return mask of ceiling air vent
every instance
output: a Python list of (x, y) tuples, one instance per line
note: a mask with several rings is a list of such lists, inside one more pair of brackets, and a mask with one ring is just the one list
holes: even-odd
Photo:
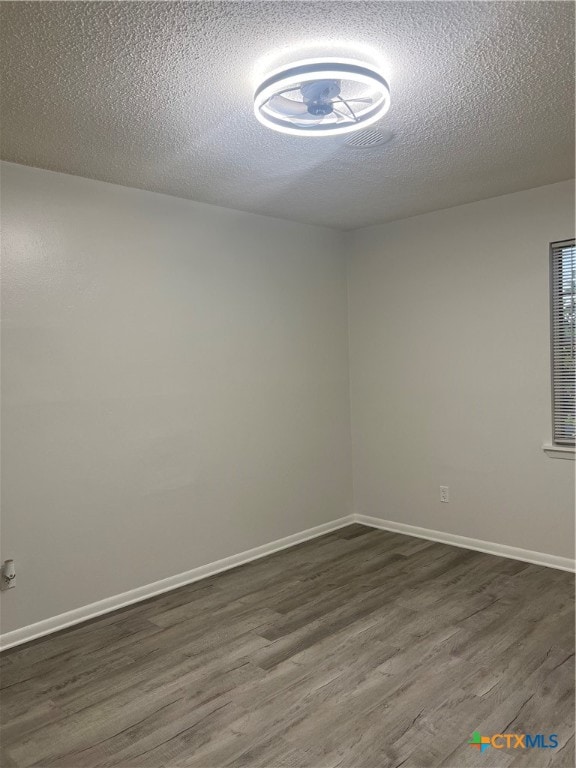
[(370, 149), (382, 146), (390, 141), (392, 137), (392, 132), (385, 130), (379, 130), (371, 128), (359, 131), (349, 136), (344, 143), (347, 147), (358, 149)]

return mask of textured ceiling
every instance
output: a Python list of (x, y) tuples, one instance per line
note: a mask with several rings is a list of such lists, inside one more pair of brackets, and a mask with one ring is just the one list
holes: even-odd
[[(1, 2), (2, 157), (8, 160), (230, 207), (346, 229), (393, 219), (571, 178), (574, 170), (574, 4), (568, 2), (334, 2)], [(392, 106), (380, 125), (393, 133), (392, 141), (377, 150), (350, 149), (337, 137), (319, 139), (282, 135), (261, 127), (252, 114), (252, 96), (256, 73), (275, 63), (268, 53), (278, 54), (278, 62), (318, 54), (352, 53), (341, 41), (357, 45), (367, 58), (382, 57), (391, 80)]]

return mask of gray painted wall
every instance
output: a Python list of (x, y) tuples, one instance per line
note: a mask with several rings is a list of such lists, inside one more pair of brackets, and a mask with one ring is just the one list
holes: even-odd
[(11, 164), (2, 164), (4, 315), (3, 362), (3, 480), (2, 557), (16, 558), (17, 588), (2, 594), (4, 632), (199, 566), (343, 516), (351, 512), (351, 481), (345, 261), (336, 232)]
[[(548, 243), (574, 236), (574, 183), (564, 182), (354, 232), (349, 239), (349, 305), (355, 511), (360, 514), (572, 558), (574, 545), (574, 462), (549, 458), (541, 448), (551, 437)], [(439, 503), (439, 485), (450, 487), (450, 503)]]
[[(359, 231), (349, 235), (7, 163), (2, 166), (3, 312), (3, 455), (2, 556), (17, 559), (18, 587), (1, 595), (4, 633), (335, 519), (352, 512), (352, 465), (357, 513), (569, 557), (574, 553), (574, 462), (548, 458), (540, 448), (550, 437), (548, 242), (574, 235), (573, 183), (561, 183)], [(439, 504), (439, 485), (450, 485), (450, 504)], [(354, 461), (350, 440), (350, 398)]]

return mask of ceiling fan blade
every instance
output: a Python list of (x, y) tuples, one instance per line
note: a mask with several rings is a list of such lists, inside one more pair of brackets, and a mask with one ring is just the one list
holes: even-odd
[(340, 98), (336, 100), (339, 102), (337, 103), (342, 103), (346, 108), (347, 109), (349, 114), (355, 122), (358, 122), (358, 119), (355, 113), (349, 103), (348, 100), (342, 99), (344, 98)]
[(350, 115), (345, 113), (334, 107), (333, 112), (338, 117), (336, 118), (341, 117), (349, 121), (350, 119)]
[(288, 117), (294, 117), (308, 114), (308, 106), (303, 102), (296, 101), (277, 94), (270, 98), (267, 104), (269, 108)]
[(324, 121), (326, 116), (322, 115), (317, 116), (306, 113), (306, 114), (294, 116), (292, 121), (294, 124), (305, 125), (316, 125), (321, 123)]

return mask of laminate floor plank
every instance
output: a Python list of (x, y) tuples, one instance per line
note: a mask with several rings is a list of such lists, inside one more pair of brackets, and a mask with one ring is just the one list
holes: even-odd
[[(574, 764), (574, 583), (572, 574), (352, 524), (326, 535), (4, 653), (1, 658), (2, 768), (422, 768), (572, 768)], [(487, 735), (500, 732), (558, 734), (558, 749), (493, 750), (487, 755), (467, 744), (474, 730)]]

